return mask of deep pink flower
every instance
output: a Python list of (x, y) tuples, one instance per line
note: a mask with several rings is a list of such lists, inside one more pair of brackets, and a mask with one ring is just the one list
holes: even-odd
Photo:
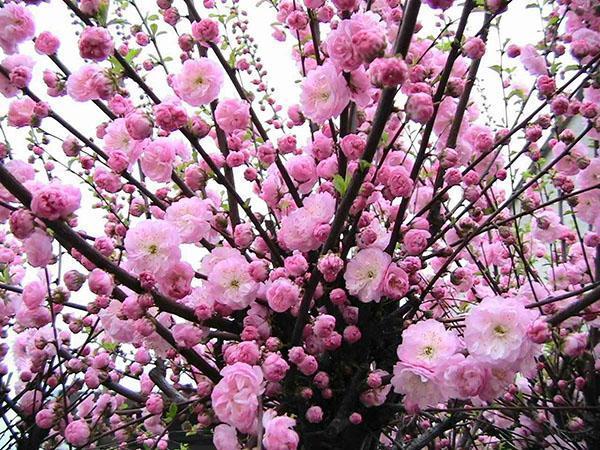
[(97, 62), (105, 60), (111, 55), (114, 49), (114, 45), (112, 37), (106, 28), (100, 27), (86, 27), (81, 34), (79, 42), (79, 50), (81, 58), (90, 59)]
[(47, 185), (38, 185), (31, 189), (32, 192), (31, 209), (34, 214), (40, 217), (51, 220), (55, 220), (60, 218), (64, 219), (77, 210), (80, 206), (81, 194), (79, 188), (68, 185), (64, 185), (58, 182), (53, 182)]

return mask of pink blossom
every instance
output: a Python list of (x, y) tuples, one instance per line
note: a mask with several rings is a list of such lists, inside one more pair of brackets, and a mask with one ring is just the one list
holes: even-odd
[(85, 14), (89, 16), (95, 16), (100, 11), (101, 7), (105, 7), (108, 6), (108, 0), (79, 0), (79, 7), (81, 11)]
[(56, 53), (60, 45), (60, 41), (58, 37), (48, 31), (44, 31), (36, 38), (35, 43), (35, 49), (39, 54), (48, 55), (52, 55)]
[(159, 137), (148, 144), (144, 149), (141, 159), (141, 164), (143, 172), (152, 180), (158, 182), (165, 182), (170, 181), (177, 155), (186, 159), (189, 155), (189, 148), (179, 139)]
[(221, 380), (214, 388), (211, 395), (212, 405), (214, 411), (219, 420), (232, 426), (244, 433), (256, 432), (258, 417), (258, 397), (263, 391), (263, 376), (260, 367), (237, 362), (221, 370)]
[(318, 226), (329, 222), (333, 216), (335, 211), (335, 199), (328, 193), (324, 192), (313, 194), (305, 199), (303, 207), (297, 209), (282, 219), (279, 240), (288, 248), (292, 250), (309, 251), (318, 248), (319, 242), (314, 235), (314, 231)]
[(32, 14), (26, 7), (16, 3), (11, 2), (4, 5), (0, 10), (0, 46), (6, 54), (13, 54), (17, 52), (19, 44), (32, 38), (35, 33), (35, 25)]
[(111, 36), (107, 29), (102, 27), (86, 27), (81, 34), (79, 42), (79, 48), (80, 56), (85, 59), (90, 59), (97, 62), (107, 59), (112, 53), (114, 49), (114, 44)]
[(395, 197), (410, 197), (413, 189), (413, 182), (407, 170), (401, 166), (392, 166), (386, 175), (386, 182), (391, 194)]
[(184, 101), (193, 106), (199, 106), (210, 103), (217, 98), (224, 81), (223, 72), (217, 63), (207, 58), (201, 58), (197, 60), (190, 59), (184, 62), (182, 71), (174, 77), (172, 86), (177, 95)]
[(92, 271), (88, 277), (88, 284), (91, 292), (100, 295), (109, 296), (112, 292), (114, 287), (114, 283), (110, 275), (104, 271), (96, 268)]
[(169, 266), (167, 270), (160, 273), (158, 277), (158, 284), (161, 291), (170, 297), (177, 299), (180, 299), (187, 296), (191, 291), (191, 283), (194, 277), (195, 271), (189, 263), (183, 261), (179, 261)]
[(282, 380), (289, 369), (289, 366), (285, 360), (278, 354), (274, 353), (270, 353), (265, 359), (262, 365), (262, 369), (266, 380), (272, 382), (278, 382)]
[(401, 362), (417, 367), (422, 367), (433, 371), (455, 354), (459, 346), (458, 338), (454, 333), (447, 331), (441, 323), (433, 319), (429, 319), (409, 326), (403, 333), (402, 343), (397, 350), (398, 357)]
[(180, 251), (179, 246), (180, 240), (178, 234), (172, 225), (164, 221), (158, 220), (144, 220), (129, 229), (124, 240), (124, 245), (127, 252), (128, 264), (132, 271), (139, 274), (145, 271), (152, 273), (156, 273), (167, 270), (171, 265), (179, 260), (180, 256)]
[(37, 103), (28, 97), (23, 97), (25, 98), (12, 100), (9, 105), (8, 116), (8, 124), (11, 126), (20, 128), (36, 124), (34, 123), (35, 116), (34, 111)]
[(519, 370), (532, 360), (536, 347), (527, 337), (527, 332), (530, 325), (535, 319), (537, 314), (535, 311), (525, 309), (522, 303), (515, 299), (498, 297), (488, 297), (470, 311), (465, 321), (464, 338), (466, 346), (470, 354), (477, 360), (491, 365), (509, 367)]
[(264, 433), (262, 442), (267, 450), (296, 450), (299, 442), (299, 436), (292, 428), (296, 425), (296, 421), (288, 416), (276, 416), (276, 411), (270, 410), (264, 413), (263, 417)]
[(233, 364), (236, 362), (243, 362), (250, 365), (254, 365), (260, 360), (260, 351), (256, 343), (252, 341), (244, 341), (237, 344), (234, 344), (227, 346), (224, 352), (224, 359), (227, 364)]
[(388, 254), (377, 248), (368, 248), (359, 251), (348, 263), (344, 276), (346, 287), (351, 295), (355, 295), (363, 302), (379, 301), (381, 296), (381, 284), (385, 276), (388, 267), (391, 261), (391, 257)]
[(406, 112), (409, 118), (421, 124), (427, 123), (433, 114), (434, 108), (432, 99), (430, 94), (425, 93), (416, 93), (409, 96), (408, 102), (406, 104)]
[(206, 336), (206, 332), (200, 328), (194, 325), (190, 324), (177, 324), (172, 327), (172, 331), (173, 337), (179, 346), (186, 348), (191, 348), (199, 344), (204, 337)]
[(152, 122), (146, 116), (141, 113), (134, 111), (127, 115), (125, 123), (127, 131), (132, 138), (138, 140), (149, 138), (152, 134)]
[(226, 424), (221, 424), (216, 426), (213, 432), (213, 443), (217, 450), (241, 450), (241, 447), (237, 438), (236, 428)]
[(211, 230), (210, 221), (213, 216), (208, 201), (194, 197), (192, 198), (183, 198), (173, 203), (166, 209), (165, 220), (173, 225), (178, 230), (182, 243), (195, 243), (205, 238), (207, 238)]
[(208, 286), (215, 299), (220, 303), (226, 305), (235, 310), (245, 309), (256, 297), (257, 284), (250, 274), (250, 265), (240, 254), (228, 257), (221, 260), (214, 261), (214, 265), (211, 269), (208, 275)]
[(461, 355), (455, 355), (447, 364), (443, 375), (445, 388), (449, 389), (449, 396), (453, 398), (466, 399), (473, 398), (479, 396), (488, 382), (490, 374), (490, 370), (481, 363), (470, 356), (465, 358)]
[(408, 276), (404, 270), (395, 264), (390, 264), (386, 272), (385, 278), (382, 283), (382, 290), (384, 295), (393, 299), (401, 299), (409, 291), (409, 283)]
[[(22, 87), (26, 86), (31, 78), (33, 69), (35, 62), (32, 58), (26, 55), (17, 54), (6, 57), (2, 62), (2, 65), (9, 74), (8, 79), (4, 74), (0, 73), (0, 92), (7, 98), (13, 97), (20, 91)], [(19, 73), (21, 75), (17, 78), (28, 80), (24, 83), (20, 83), (20, 86), (16, 86), (14, 74)]]
[(36, 280), (27, 284), (23, 289), (22, 296), (23, 303), (30, 309), (33, 309), (37, 307), (41, 306), (47, 295), (47, 289), (44, 283), (40, 280)]
[(158, 105), (154, 106), (153, 110), (156, 123), (159, 127), (166, 131), (174, 131), (181, 128), (187, 124), (188, 120), (186, 111), (181, 102), (176, 96), (171, 98), (167, 99)]
[(32, 198), (30, 208), (34, 214), (42, 218), (52, 220), (56, 220), (60, 218), (65, 219), (76, 211), (80, 207), (81, 195), (79, 188), (69, 185), (64, 185), (59, 182), (52, 182), (47, 185), (38, 185), (31, 189), (32, 193)]
[(220, 36), (219, 23), (212, 19), (205, 18), (197, 22), (192, 23), (192, 36), (198, 41), (204, 44), (209, 43), (218, 43), (220, 40)]
[(425, 368), (399, 362), (394, 367), (394, 375), (391, 380), (394, 392), (399, 393), (404, 395), (404, 404), (408, 411), (413, 411), (417, 408), (428, 406), (433, 406), (438, 403), (443, 401), (448, 398), (442, 391), (442, 386), (436, 376), (432, 371)]
[(280, 313), (284, 312), (294, 306), (299, 302), (300, 292), (297, 286), (288, 279), (286, 278), (278, 278), (267, 288), (266, 295), (269, 307), (275, 311)]
[(344, 263), (342, 259), (338, 256), (333, 254), (329, 254), (319, 259), (318, 266), (319, 271), (323, 274), (324, 279), (328, 282), (332, 282), (336, 279), (339, 272), (343, 269)]
[(408, 69), (407, 65), (401, 57), (393, 57), (391, 58), (379, 58), (373, 61), (369, 67), (369, 75), (373, 84), (378, 87), (395, 87), (403, 84), (408, 77)]
[(243, 100), (235, 99), (226, 99), (219, 102), (215, 111), (215, 119), (220, 128), (227, 133), (231, 133), (237, 130), (243, 130), (248, 127), (250, 121), (249, 104)]
[(473, 59), (478, 59), (482, 58), (486, 50), (486, 46), (484, 42), (481, 38), (475, 37), (471, 37), (464, 43), (462, 48), (463, 52), (468, 58)]
[(410, 255), (420, 255), (424, 252), (427, 247), (428, 241), (431, 237), (431, 234), (427, 230), (415, 229), (411, 229), (404, 234), (403, 242), (406, 252)]
[(537, 50), (532, 44), (521, 47), (520, 60), (527, 71), (532, 75), (543, 75), (547, 73), (546, 64), (544, 58), (539, 54)]
[(112, 89), (110, 81), (100, 66), (93, 64), (83, 66), (71, 74), (67, 81), (67, 94), (77, 101), (82, 102), (91, 100), (104, 99), (108, 97)]
[(347, 104), (350, 97), (350, 92), (346, 82), (342, 74), (337, 72), (334, 66), (330, 63), (326, 63), (310, 72), (302, 83), (301, 102), (302, 111), (304, 115), (319, 124), (331, 118), (339, 115)]
[(355, 134), (350, 134), (345, 136), (341, 139), (340, 146), (345, 156), (350, 160), (359, 159), (362, 155), (364, 151), (366, 144), (364, 139)]
[(336, 29), (331, 32), (326, 41), (326, 47), (329, 55), (334, 64), (338, 69), (350, 72), (358, 68), (364, 60), (370, 61), (385, 48), (385, 33), (379, 18), (377, 15), (370, 11), (365, 13), (356, 13), (352, 15), (350, 19), (342, 20)]
[(86, 421), (82, 419), (70, 422), (66, 427), (64, 432), (65, 440), (70, 444), (76, 446), (83, 446), (87, 443), (89, 439), (91, 434), (90, 429)]

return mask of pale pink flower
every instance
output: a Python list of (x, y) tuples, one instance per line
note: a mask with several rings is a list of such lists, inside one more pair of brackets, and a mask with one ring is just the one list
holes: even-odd
[(161, 271), (158, 275), (158, 283), (160, 290), (168, 296), (177, 299), (181, 299), (191, 293), (191, 283), (194, 277), (195, 271), (189, 263), (182, 261), (180, 261), (170, 265), (166, 271)]
[(281, 277), (275, 280), (266, 290), (266, 297), (270, 308), (277, 312), (282, 313), (296, 305), (299, 301), (300, 293), (298, 286), (286, 278)]
[(79, 42), (79, 50), (81, 58), (90, 59), (97, 62), (105, 60), (111, 55), (114, 49), (114, 44), (111, 36), (108, 30), (102, 27), (86, 27), (81, 34)]
[(177, 155), (187, 160), (189, 156), (189, 149), (181, 140), (172, 138), (163, 137), (159, 137), (148, 144), (144, 149), (141, 159), (141, 164), (143, 172), (152, 180), (158, 182), (165, 182), (170, 181)]
[(145, 271), (155, 274), (162, 271), (166, 271), (169, 267), (180, 259), (179, 236), (173, 225), (165, 221), (157, 220), (144, 220), (129, 229), (124, 240), (124, 245), (127, 252), (129, 268), (135, 273), (140, 273)]
[(494, 366), (512, 368), (518, 371), (533, 360), (533, 354), (537, 347), (527, 336), (528, 329), (539, 313), (525, 309), (522, 302), (512, 298), (504, 298), (496, 296), (486, 298), (471, 310), (465, 320), (464, 339), (467, 348), (471, 356), (478, 360)]
[(339, 115), (347, 104), (350, 98), (350, 92), (346, 82), (342, 74), (337, 72), (333, 64), (327, 62), (323, 65), (318, 67), (310, 72), (302, 83), (301, 102), (302, 111), (304, 115), (319, 124), (331, 118)]
[(309, 251), (316, 249), (320, 244), (314, 235), (314, 230), (320, 225), (328, 223), (335, 213), (335, 198), (329, 193), (324, 192), (313, 194), (305, 199), (303, 207), (297, 209), (282, 219), (279, 240), (288, 248), (292, 250)]
[(112, 89), (108, 78), (101, 67), (95, 64), (85, 65), (72, 73), (67, 80), (67, 92), (70, 97), (77, 101), (82, 102), (107, 98)]
[(241, 450), (241, 447), (237, 438), (237, 433), (235, 428), (229, 425), (225, 424), (221, 424), (216, 426), (213, 432), (213, 443), (217, 450)]
[(359, 251), (348, 263), (344, 276), (346, 287), (351, 295), (355, 295), (363, 302), (379, 301), (381, 297), (381, 284), (385, 276), (388, 267), (391, 261), (391, 257), (388, 254), (377, 248), (368, 248)]
[(278, 354), (274, 353), (270, 353), (264, 360), (262, 364), (262, 369), (266, 380), (272, 382), (278, 382), (282, 380), (289, 369), (288, 363)]
[(194, 197), (192, 198), (183, 198), (173, 203), (168, 207), (164, 218), (167, 222), (172, 223), (179, 233), (182, 243), (196, 243), (205, 238), (207, 238), (211, 230), (210, 221), (213, 215), (210, 209), (209, 201)]
[[(35, 171), (32, 165), (17, 159), (13, 159), (15, 160), (10, 160), (4, 163), (7, 170), (21, 183), (25, 183), (34, 179), (35, 175)], [(0, 199), (9, 202), (13, 202), (17, 200), (4, 186), (0, 184)]]
[(543, 57), (538, 52), (534, 45), (529, 44), (522, 47), (520, 55), (520, 60), (526, 70), (532, 75), (545, 75), (547, 72), (546, 63)]
[(296, 421), (290, 417), (286, 416), (277, 416), (275, 410), (268, 410), (263, 415), (263, 419), (264, 433), (262, 442), (267, 450), (296, 450), (299, 442), (299, 436), (292, 428), (296, 425)]
[(444, 364), (445, 368), (443, 372), (444, 389), (451, 398), (466, 399), (473, 398), (480, 395), (488, 382), (491, 372), (485, 365), (470, 356), (466, 358), (460, 354), (456, 354)]
[(394, 373), (391, 382), (395, 392), (405, 395), (404, 400), (404, 404), (408, 411), (413, 411), (418, 408), (426, 406), (433, 406), (438, 403), (445, 401), (447, 397), (442, 391), (442, 386), (434, 373), (430, 370), (425, 368), (399, 362), (394, 367)]
[(207, 58), (201, 58), (197, 60), (190, 59), (184, 62), (182, 70), (180, 73), (174, 76), (172, 86), (176, 94), (184, 101), (193, 106), (199, 106), (210, 103), (218, 97), (221, 88), (224, 80), (223, 72), (217, 63)]
[(382, 291), (384, 295), (392, 299), (400, 299), (409, 291), (409, 281), (408, 276), (405, 271), (396, 264), (390, 264), (386, 272), (385, 278), (382, 282)]
[(25, 98), (12, 100), (9, 105), (8, 116), (8, 125), (19, 128), (34, 125), (34, 110), (36, 106), (36, 102), (28, 97), (23, 97)]
[(235, 310), (245, 309), (256, 298), (257, 288), (257, 284), (250, 274), (250, 264), (241, 256), (232, 256), (224, 259), (215, 264), (208, 275), (208, 285), (212, 294), (218, 302), (226, 305)]
[(0, 10), (0, 46), (6, 54), (13, 54), (17, 52), (18, 46), (21, 43), (32, 38), (35, 33), (35, 25), (32, 14), (26, 7), (16, 3), (11, 2), (4, 5)]
[(446, 330), (443, 324), (433, 319), (429, 319), (409, 326), (403, 333), (402, 338), (402, 344), (398, 345), (397, 354), (400, 361), (415, 366), (423, 367), (434, 371), (439, 366), (455, 354), (459, 347), (459, 342), (457, 336), (453, 333)]
[(66, 427), (64, 431), (65, 440), (70, 444), (79, 447), (83, 446), (87, 443), (89, 439), (91, 434), (90, 429), (86, 421), (82, 419), (70, 422)]
[(143, 147), (140, 142), (131, 137), (126, 125), (126, 119), (118, 118), (109, 123), (105, 130), (105, 134), (103, 138), (104, 148), (109, 155), (116, 152), (121, 152), (126, 155), (129, 162), (129, 168), (136, 162), (142, 151)]
[(226, 99), (219, 102), (215, 111), (215, 118), (218, 125), (221, 129), (227, 133), (231, 133), (237, 130), (243, 130), (248, 127), (250, 120), (249, 104), (245, 101), (238, 99)]
[[(6, 57), (2, 62), (2, 66), (8, 71), (9, 75), (18, 71), (25, 74), (26, 78), (31, 78), (31, 75), (35, 62), (32, 58), (26, 55), (18, 54), (17, 54)], [(21, 90), (19, 86), (15, 85), (12, 81), (3, 74), (0, 73), (0, 92), (7, 98), (13, 97)]]
[(369, 11), (365, 13), (356, 13), (352, 15), (350, 19), (343, 20), (339, 23), (338, 27), (329, 34), (326, 41), (327, 52), (335, 65), (338, 69), (350, 72), (358, 68), (362, 63), (365, 55), (375, 54), (375, 56), (385, 48), (385, 29), (378, 16), (374, 13)]
[(251, 366), (245, 363), (238, 362), (221, 369), (222, 378), (212, 391), (211, 397), (213, 410), (219, 420), (236, 428), (243, 433), (252, 433), (256, 431), (258, 420), (258, 411), (259, 403), (258, 398), (264, 390), (262, 370), (257, 366)]

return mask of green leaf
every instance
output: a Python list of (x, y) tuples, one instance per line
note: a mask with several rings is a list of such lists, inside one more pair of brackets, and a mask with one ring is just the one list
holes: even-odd
[(368, 170), (371, 166), (372, 165), (370, 162), (361, 159), (360, 161), (359, 159), (359, 165), (360, 169), (364, 171)]
[(153, 23), (148, 26), (150, 27), (153, 37), (156, 34), (158, 29), (158, 25), (155, 23)]
[(101, 2), (96, 17), (100, 25), (105, 26), (106, 26), (107, 22), (109, 5), (109, 2)]
[(335, 188), (340, 194), (342, 196), (345, 194), (346, 188), (345, 180), (341, 175), (337, 174), (335, 174), (333, 180), (333, 184)]
[(165, 421), (168, 423), (172, 422), (175, 418), (177, 414), (178, 408), (176, 403), (171, 403), (165, 418)]
[(135, 57), (141, 53), (141, 49), (137, 48), (139, 49), (132, 49), (126, 54), (125, 59), (128, 62), (132, 62)]
[(503, 70), (501, 66), (499, 65), (493, 65), (488, 67), (490, 68), (490, 69), (501, 75)]

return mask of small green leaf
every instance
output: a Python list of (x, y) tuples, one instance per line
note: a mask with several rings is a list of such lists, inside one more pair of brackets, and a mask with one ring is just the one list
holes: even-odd
[(171, 403), (165, 418), (165, 421), (168, 423), (172, 422), (175, 418), (177, 414), (178, 408), (176, 403)]

